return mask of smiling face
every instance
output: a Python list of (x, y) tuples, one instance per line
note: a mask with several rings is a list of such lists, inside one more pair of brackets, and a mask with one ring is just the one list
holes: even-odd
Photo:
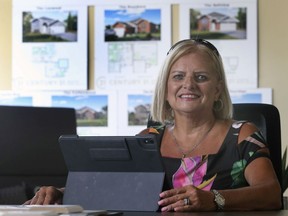
[(205, 54), (199, 53), (191, 53), (181, 57), (172, 65), (169, 75), (167, 85), (167, 100), (173, 110), (175, 114), (180, 113), (195, 114), (199, 115), (201, 113), (205, 114), (213, 112), (213, 106), (214, 102), (218, 99), (221, 92), (222, 82), (218, 80), (217, 74), (211, 63), (209, 65), (209, 58)]

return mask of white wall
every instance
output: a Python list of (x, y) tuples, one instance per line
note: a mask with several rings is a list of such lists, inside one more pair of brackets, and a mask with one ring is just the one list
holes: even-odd
[[(288, 0), (258, 0), (258, 16), (259, 30), (258, 34), (259, 42), (259, 87), (267, 87), (273, 89), (273, 104), (279, 109), (281, 117), (282, 143), (282, 148), (288, 145), (288, 98), (287, 94), (288, 78), (288, 30), (287, 25), (288, 15), (287, 11), (288, 5)], [(0, 35), (0, 90), (7, 90), (11, 89), (11, 51), (12, 7), (12, 0), (0, 0), (0, 18), (1, 22)], [(173, 38), (178, 38), (177, 34), (178, 30), (176, 25), (173, 31)], [(90, 58), (93, 59), (93, 53), (90, 53)], [(92, 71), (93, 65), (92, 64), (89, 71)], [(93, 74), (90, 73), (90, 78), (91, 76), (93, 81)], [(90, 25), (93, 26), (93, 19)], [(93, 89), (93, 84), (89, 84)]]

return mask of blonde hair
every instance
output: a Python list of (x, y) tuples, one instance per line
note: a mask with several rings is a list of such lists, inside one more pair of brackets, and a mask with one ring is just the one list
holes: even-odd
[(195, 53), (203, 53), (207, 55), (210, 59), (211, 63), (217, 74), (219, 81), (222, 81), (223, 87), (220, 95), (218, 99), (214, 104), (213, 111), (216, 119), (232, 119), (233, 108), (227, 85), (222, 59), (218, 52), (216, 48), (206, 40), (198, 39), (195, 40), (191, 39), (180, 41), (171, 47), (161, 68), (157, 79), (152, 103), (151, 112), (151, 117), (153, 121), (164, 123), (164, 124), (168, 122), (170, 123), (174, 121), (173, 113), (171, 108), (169, 104), (166, 100), (167, 84), (169, 73), (173, 64), (180, 58), (188, 54)]

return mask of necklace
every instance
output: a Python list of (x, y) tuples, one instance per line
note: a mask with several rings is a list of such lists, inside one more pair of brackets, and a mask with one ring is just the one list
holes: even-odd
[(175, 125), (172, 131), (172, 136), (177, 147), (179, 151), (182, 155), (182, 158), (184, 158), (188, 155), (192, 153), (204, 140), (212, 129), (214, 127), (215, 121), (214, 121), (210, 128), (207, 131), (201, 138), (198, 142), (193, 145), (192, 149), (188, 150), (190, 151), (185, 152), (181, 147), (177, 141), (177, 140), (174, 134), (174, 131)]

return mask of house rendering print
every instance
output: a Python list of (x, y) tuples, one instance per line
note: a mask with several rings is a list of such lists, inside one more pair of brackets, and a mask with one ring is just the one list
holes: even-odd
[(53, 35), (54, 34), (58, 34), (65, 33), (66, 28), (66, 24), (63, 22), (49, 18), (45, 17), (42, 17), (34, 19), (31, 22), (31, 32), (38, 32), (42, 34), (49, 34)]
[(239, 21), (237, 18), (228, 16), (217, 12), (213, 12), (206, 15), (202, 15), (198, 17), (198, 22), (197, 20), (198, 25), (198, 29), (196, 30), (203, 31), (212, 31), (210, 32), (217, 31), (236, 31), (237, 29), (237, 24)]
[(159, 25), (157, 25), (144, 19), (140, 18), (139, 18), (135, 20), (131, 20), (130, 22), (116, 22), (112, 27), (115, 31), (117, 36), (120, 37), (124, 37), (125, 35), (125, 34), (144, 33), (151, 33), (159, 31)]

